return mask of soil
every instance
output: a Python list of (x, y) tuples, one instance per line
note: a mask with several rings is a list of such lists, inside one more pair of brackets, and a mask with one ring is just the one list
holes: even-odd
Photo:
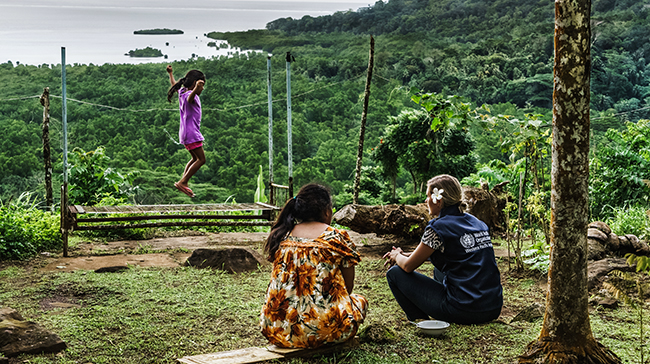
[[(247, 246), (260, 252), (269, 233), (207, 233), (199, 235), (161, 237), (145, 240), (127, 240), (102, 243), (86, 242), (79, 244), (69, 251), (69, 257), (52, 256), (46, 258), (40, 270), (47, 271), (54, 271), (95, 270), (100, 268), (133, 265), (144, 267), (158, 266), (163, 267), (176, 267), (182, 265), (192, 253), (193, 250), (203, 248), (212, 249), (233, 246)], [(355, 243), (361, 255), (367, 259), (379, 259), (394, 246), (400, 246), (405, 251), (413, 250), (419, 242), (410, 242), (387, 236), (378, 236), (374, 234), (360, 234), (352, 231), (348, 231), (351, 238)], [(508, 257), (508, 252), (495, 246), (495, 253), (497, 257)]]
[[(80, 269), (87, 270), (95, 270), (100, 268), (133, 265), (144, 267), (156, 266), (165, 267), (176, 267), (182, 265), (192, 253), (193, 250), (203, 248), (212, 249), (233, 246), (242, 246), (251, 247), (261, 253), (263, 245), (269, 233), (207, 233), (200, 235), (162, 237), (145, 240), (128, 240), (107, 242), (99, 244), (95, 242), (84, 242), (69, 250), (69, 257), (52, 256), (46, 258), (41, 270), (46, 271), (72, 271)], [(414, 249), (417, 243), (401, 241), (387, 237), (379, 237), (375, 234), (361, 234), (349, 231), (351, 237), (362, 256), (368, 259), (379, 259), (396, 244), (406, 250)]]

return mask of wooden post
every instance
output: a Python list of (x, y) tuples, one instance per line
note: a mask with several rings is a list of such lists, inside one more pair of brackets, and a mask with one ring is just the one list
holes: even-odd
[(364, 96), (364, 101), (361, 121), (359, 141), (354, 186), (353, 203), (358, 205), (358, 201), (363, 153), (363, 148), (365, 135), (365, 131), (368, 107), (370, 93), (370, 89), (374, 60), (374, 39), (371, 34), (370, 41), (369, 62), (368, 64), (367, 77)]
[(50, 113), (49, 87), (45, 87), (43, 93), (40, 98), (40, 102), (43, 107), (42, 141), (43, 147), (43, 154), (45, 174), (46, 207), (50, 210), (53, 204), (52, 177), (52, 169), (50, 147), (49, 131)]

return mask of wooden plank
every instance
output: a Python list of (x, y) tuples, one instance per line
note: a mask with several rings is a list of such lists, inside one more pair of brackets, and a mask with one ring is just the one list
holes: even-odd
[(177, 359), (178, 362), (188, 364), (242, 364), (255, 363), (268, 360), (280, 359), (284, 357), (284, 355), (272, 352), (265, 348), (255, 347), (250, 347), (248, 348), (235, 350), (194, 356), (189, 356)]
[(125, 224), (105, 225), (77, 225), (74, 230), (104, 230), (121, 229), (144, 228), (166, 227), (179, 226), (273, 226), (274, 222), (272, 221), (180, 221), (178, 222), (170, 222), (148, 223)]
[(186, 364), (247, 364), (276, 359), (299, 357), (305, 357), (348, 349), (358, 346), (359, 342), (358, 337), (356, 337), (343, 343), (334, 345), (328, 345), (314, 349), (286, 348), (282, 348), (272, 345), (264, 348), (256, 347), (252, 347), (209, 354), (205, 354), (194, 356), (189, 356), (177, 359), (178, 362)]
[(171, 220), (175, 219), (182, 220), (269, 220), (267, 215), (260, 215), (210, 215), (188, 214), (184, 214), (182, 215), (136, 215), (117, 217), (95, 218), (81, 218), (77, 219), (77, 223), (91, 223), (112, 222), (123, 221), (121, 222), (132, 221), (161, 220)]
[(223, 211), (243, 211), (266, 210), (279, 210), (280, 208), (275, 206), (261, 203), (241, 203), (239, 204), (194, 204), (172, 205), (142, 205), (120, 206), (77, 206), (86, 213), (95, 214), (120, 213), (160, 213), (183, 212), (200, 212)]

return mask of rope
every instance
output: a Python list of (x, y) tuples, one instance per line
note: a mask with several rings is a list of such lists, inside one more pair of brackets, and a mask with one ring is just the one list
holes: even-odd
[(650, 106), (646, 107), (645, 107), (629, 111), (623, 112), (618, 113), (610, 115), (611, 116), (606, 116), (591, 118), (591, 120), (595, 120), (602, 119), (619, 116), (624, 115), (635, 112), (645, 110), (650, 109)]
[[(101, 107), (117, 111), (141, 112), (164, 111), (178, 111), (178, 108), (160, 108), (136, 109), (120, 108), (108, 105), (94, 103), (67, 97), (66, 100), (92, 106)], [(301, 93), (296, 95), (292, 95), (292, 98), (296, 98), (304, 96), (322, 89), (328, 88), (347, 81), (353, 81), (361, 77), (363, 75), (359, 75), (346, 80), (339, 81)], [(210, 111), (218, 111), (223, 112), (259, 106), (266, 105), (268, 101), (263, 101), (261, 102), (255, 103), (234, 107), (224, 109), (220, 108), (203, 108), (203, 110)], [(41, 95), (34, 96), (30, 96), (5, 99), (0, 99), (0, 102), (22, 100), (41, 97)], [(272, 103), (288, 100), (287, 98), (283, 98), (281, 99), (272, 100)], [(61, 99), (63, 96), (50, 94), (50, 97)]]

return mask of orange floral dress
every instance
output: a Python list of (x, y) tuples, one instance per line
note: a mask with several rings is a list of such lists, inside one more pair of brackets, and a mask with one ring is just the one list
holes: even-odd
[(305, 239), (289, 236), (282, 242), (276, 254), (270, 283), (266, 295), (266, 301), (262, 308), (260, 323), (263, 335), (273, 344), (280, 347), (293, 348), (315, 348), (327, 343), (338, 343), (343, 342), (354, 336), (366, 316), (368, 301), (363, 296), (347, 293), (341, 268), (349, 268), (359, 263), (360, 257), (353, 242), (346, 231), (338, 230), (328, 226), (325, 232), (315, 239)]

